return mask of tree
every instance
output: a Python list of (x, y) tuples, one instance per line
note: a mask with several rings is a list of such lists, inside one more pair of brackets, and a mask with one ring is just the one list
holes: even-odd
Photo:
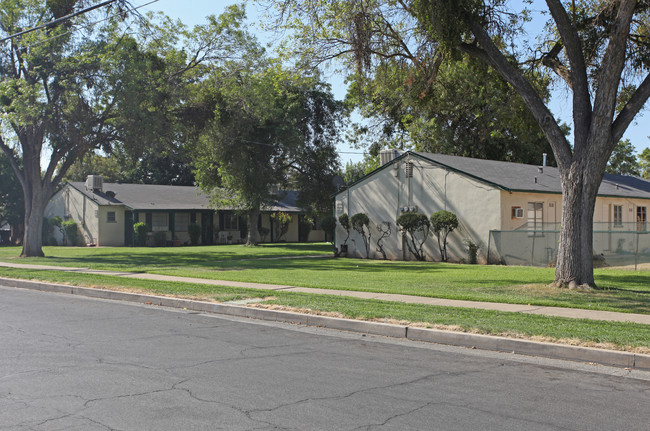
[(61, 182), (72, 181), (78, 182), (86, 180), (88, 175), (101, 175), (105, 182), (130, 182), (126, 179), (131, 176), (131, 174), (123, 161), (113, 155), (109, 156), (103, 156), (92, 152), (85, 155), (72, 164), (68, 170), (65, 177)]
[(422, 213), (412, 213), (406, 213), (402, 214), (397, 218), (396, 223), (400, 227), (404, 234), (405, 242), (409, 251), (419, 261), (425, 261), (425, 256), (423, 252), (423, 245), (429, 235), (431, 223), (427, 217)]
[(650, 148), (645, 148), (639, 156), (640, 161), (639, 163), (642, 177), (650, 180)]
[(342, 175), (346, 185), (350, 185), (363, 177), (379, 167), (379, 158), (367, 155), (363, 160), (355, 163), (355, 162), (350, 161), (346, 163), (345, 171)]
[(371, 236), (370, 228), (369, 224), (370, 224), (368, 216), (364, 213), (358, 213), (353, 215), (350, 219), (350, 224), (353, 229), (361, 236), (364, 243), (364, 247), (366, 252), (366, 258), (369, 258), (369, 247)]
[[(551, 153), (551, 149), (535, 120), (516, 91), (491, 68), (468, 55), (463, 55), (458, 62), (443, 62), (438, 68), (435, 81), (418, 73), (416, 65), (399, 61), (384, 61), (375, 68), (372, 79), (358, 74), (353, 75), (347, 102), (359, 106), (362, 114), (377, 125), (363, 130), (390, 147), (412, 148), (418, 151), (447, 154), (469, 157), (535, 164), (540, 162), (542, 153)], [(530, 72), (531, 80), (544, 99), (548, 98), (548, 79)]]
[[(25, 234), (21, 256), (42, 256), (42, 222), (44, 210), (50, 198), (72, 165), (90, 151), (99, 150), (110, 154), (115, 147), (136, 156), (154, 143), (171, 141), (176, 135), (178, 111), (189, 74), (203, 62), (213, 58), (236, 37), (237, 32), (221, 22), (213, 17), (205, 27), (198, 27), (191, 33), (181, 26), (166, 20), (160, 27), (142, 17), (136, 22), (147, 28), (147, 32), (125, 31), (123, 9), (77, 15), (45, 26), (41, 29), (12, 38), (0, 48), (0, 117), (2, 121), (0, 148), (9, 157), (13, 170), (21, 185), (25, 199)], [(7, 36), (28, 28), (44, 25), (85, 5), (86, 1), (4, 0), (0, 4), (0, 34)], [(180, 40), (192, 37), (195, 42), (181, 50), (176, 47)], [(123, 7), (126, 0), (118, 0)]]
[(606, 169), (607, 173), (622, 175), (627, 175), (640, 176), (640, 166), (636, 156), (634, 153), (634, 148), (628, 139), (620, 140), (614, 149), (609, 159)]
[(22, 230), (24, 222), (24, 202), (23, 195), (20, 184), (14, 174), (8, 158), (2, 153), (0, 153), (0, 224), (5, 222), (9, 224), (11, 231), (10, 240), (13, 244), (20, 239), (19, 235)]
[(320, 222), (321, 228), (325, 233), (325, 241), (329, 241), (328, 237), (329, 238), (333, 238), (336, 227), (336, 219), (333, 215), (329, 214), (323, 217)]
[(442, 262), (448, 262), (447, 243), (448, 235), (458, 227), (459, 223), (456, 215), (450, 211), (442, 210), (431, 215), (431, 229), (437, 237)]
[[(311, 56), (320, 61), (339, 57), (358, 72), (373, 71), (387, 59), (393, 58), (414, 63), (421, 73), (434, 81), (442, 61), (457, 61), (464, 53), (490, 66), (520, 95), (551, 146), (562, 183), (562, 220), (554, 286), (595, 285), (593, 274), (593, 219), (596, 197), (609, 157), (628, 126), (650, 96), (650, 76), (647, 72), (650, 57), (647, 47), (650, 40), (646, 28), (648, 20), (646, 3), (629, 0), (601, 2), (575, 1), (568, 12), (561, 0), (546, 0), (550, 18), (545, 37), (536, 38), (536, 46), (522, 35), (524, 22), (532, 12), (508, 10), (507, 3), (497, 0), (484, 2), (439, 0), (387, 1), (382, 0), (321, 2), (285, 0), (280, 5), (282, 23), (293, 25), (304, 57)], [(573, 116), (573, 144), (569, 143), (564, 129), (548, 108), (544, 96), (520, 67), (525, 64), (544, 73), (553, 73), (571, 92)]]
[(387, 255), (382, 242), (385, 238), (391, 236), (391, 226), (390, 222), (379, 222), (381, 223), (376, 223), (375, 228), (378, 233), (378, 237), (376, 241), (377, 246), (376, 251), (381, 253), (383, 259), (385, 260), (387, 259)]
[(247, 213), (249, 222), (247, 244), (252, 245), (259, 243), (257, 224), (260, 209), (277, 199), (271, 193), (271, 185), (292, 183), (298, 185), (302, 204), (311, 203), (316, 211), (327, 212), (330, 203), (329, 194), (333, 191), (332, 178), (338, 170), (338, 160), (333, 146), (337, 136), (340, 104), (335, 103), (328, 87), (315, 76), (299, 76), (281, 67), (274, 61), (260, 57), (255, 62), (231, 64), (228, 69), (215, 71), (211, 79), (202, 84), (204, 103), (214, 106), (213, 117), (196, 143), (195, 161), (197, 180), (202, 187), (212, 193), (216, 202), (224, 203)]
[[(12, 38), (0, 48), (0, 113), (3, 127), (0, 139), (0, 147), (8, 158), (22, 188), (25, 200), (25, 232), (21, 256), (42, 256), (42, 222), (45, 206), (70, 167), (75, 161), (92, 149), (109, 148), (132, 121), (125, 118), (120, 126), (115, 118), (130, 105), (134, 104), (134, 96), (143, 99), (152, 77), (134, 73), (134, 69), (142, 69), (150, 58), (140, 51), (132, 38), (119, 34), (119, 18), (110, 11), (103, 26), (86, 26), (90, 15), (81, 15), (50, 25), (43, 29)], [(41, 25), (61, 16), (63, 10), (71, 10), (86, 3), (72, 0), (65, 3), (52, 1), (34, 0), (7, 0), (0, 4), (0, 35), (11, 35), (24, 29)], [(42, 169), (41, 162), (47, 150), (50, 154), (48, 164)], [(131, 92), (129, 86), (138, 87), (139, 93)]]
[(347, 235), (342, 245), (346, 245), (350, 235), (351, 226), (350, 219), (347, 213), (344, 213), (339, 216), (339, 223), (344, 230), (346, 231)]

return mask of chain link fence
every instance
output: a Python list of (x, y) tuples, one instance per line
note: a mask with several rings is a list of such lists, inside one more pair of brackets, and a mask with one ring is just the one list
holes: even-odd
[[(494, 264), (538, 266), (554, 266), (556, 261), (560, 235), (559, 225), (546, 223), (536, 225), (534, 230), (526, 223), (516, 230), (506, 231), (494, 230), (490, 232), (487, 254), (488, 263)], [(650, 236), (645, 222), (637, 223), (594, 223), (593, 241), (594, 245), (594, 267), (627, 267), (637, 269), (650, 269)]]

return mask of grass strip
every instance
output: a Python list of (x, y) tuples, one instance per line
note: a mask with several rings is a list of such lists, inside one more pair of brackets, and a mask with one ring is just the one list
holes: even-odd
[(222, 302), (252, 298), (265, 299), (256, 306), (270, 306), (336, 315), (349, 318), (369, 320), (392, 321), (403, 323), (418, 323), (424, 326), (451, 328), (468, 332), (559, 342), (580, 345), (595, 346), (646, 353), (650, 352), (650, 326), (625, 322), (608, 322), (461, 308), (433, 306), (333, 296), (225, 287), (187, 283), (150, 281), (92, 274), (26, 270), (2, 268), (0, 274), (6, 277), (65, 283), (81, 286), (105, 288)]
[(105, 248), (45, 247), (46, 258), (15, 259), (20, 250), (14, 247), (0, 248), (0, 259), (10, 262), (85, 267), (96, 269), (143, 272), (198, 278), (291, 285), (318, 288), (400, 294), (451, 299), (538, 305), (646, 314), (650, 313), (650, 271), (633, 271), (602, 269), (595, 270), (596, 282), (603, 290), (585, 291), (549, 288), (554, 272), (552, 268), (470, 265), (424, 262), (397, 262), (340, 258), (308, 259), (297, 257), (307, 254), (329, 254), (329, 244), (270, 244), (257, 247), (225, 246), (155, 248)]

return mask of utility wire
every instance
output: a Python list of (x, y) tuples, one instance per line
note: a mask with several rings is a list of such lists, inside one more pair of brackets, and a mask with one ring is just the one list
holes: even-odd
[(6, 37), (2, 39), (0, 39), (0, 43), (31, 32), (50, 26), (55, 25), (71, 18), (88, 12), (110, 4), (115, 2), (119, 0), (108, 0), (99, 4), (91, 6), (87, 8), (77, 11), (54, 20), (32, 28), (22, 31)]
[[(24, 47), (26, 49), (45, 43), (49, 41), (66, 35), (71, 33), (76, 30), (69, 30), (67, 31), (48, 38), (33, 43)], [(132, 12), (157, 2), (161, 0), (151, 0), (151, 1), (130, 9), (125, 10), (125, 12)], [(97, 24), (108, 20), (110, 18), (105, 18), (80, 26), (83, 28), (89, 28)], [(0, 40), (0, 42), (7, 40), (12, 37), (16, 35)]]

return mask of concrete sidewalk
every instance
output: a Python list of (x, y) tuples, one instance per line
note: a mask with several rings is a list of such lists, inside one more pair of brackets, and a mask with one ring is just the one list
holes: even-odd
[(116, 276), (131, 278), (161, 281), (193, 283), (199, 284), (291, 292), (322, 294), (388, 301), (439, 306), (455, 307), (514, 312), (581, 319), (622, 322), (630, 322), (650, 325), (650, 314), (637, 314), (583, 309), (486, 302), (443, 299), (408, 295), (312, 288), (292, 286), (194, 278), (144, 273), (123, 272), (54, 266), (0, 262), (0, 267), (42, 270), (52, 270)]

